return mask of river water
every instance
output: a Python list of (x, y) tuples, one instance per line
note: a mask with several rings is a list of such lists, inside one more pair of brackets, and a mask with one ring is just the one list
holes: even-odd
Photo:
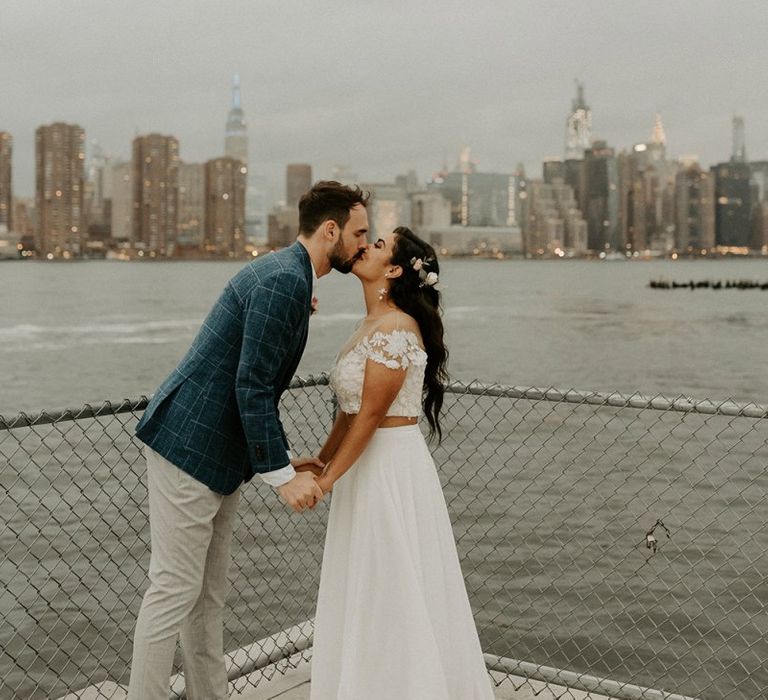
[[(441, 275), (451, 374), (457, 379), (595, 390), (675, 394), (768, 402), (768, 374), (763, 358), (768, 342), (768, 292), (729, 290), (649, 290), (650, 279), (752, 279), (768, 282), (768, 260), (615, 262), (563, 261), (446, 261)], [(183, 355), (216, 296), (242, 263), (196, 262), (165, 262), (153, 263), (86, 262), (66, 264), (0, 263), (0, 414), (150, 394)], [(324, 372), (363, 311), (358, 280), (333, 273), (318, 281), (319, 312), (312, 319), (309, 343), (298, 373)]]
[[(768, 621), (763, 572), (768, 565), (766, 443), (764, 426), (751, 420), (456, 396), (446, 400), (448, 436), (435, 450), (483, 646), (492, 653), (689, 694), (709, 700), (763, 698), (768, 681), (763, 631)], [(768, 262), (754, 261), (611, 262), (447, 261), (441, 275), (452, 377), (517, 385), (768, 401), (768, 382), (762, 358), (768, 343), (768, 291), (649, 290), (649, 280), (768, 279)], [(0, 580), (0, 697), (54, 698), (80, 683), (79, 665), (91, 680), (127, 680), (132, 625), (145, 581), (147, 531), (141, 455), (130, 437), (136, 418), (106, 419), (0, 436), (2, 513)], [(151, 393), (182, 355), (221, 288), (240, 266), (235, 263), (87, 263), (72, 264), (12, 263), (0, 265), (0, 414), (66, 407)], [(247, 488), (235, 545), (235, 584), (227, 626), (228, 649), (311, 616), (327, 505), (303, 520), (275, 511), (272, 493), (260, 486)], [(363, 311), (356, 279), (333, 274), (318, 282), (319, 312), (311, 320), (310, 338), (299, 374), (323, 372)], [(293, 445), (314, 450), (329, 420), (326, 392), (312, 389), (289, 399), (284, 414)], [(643, 546), (644, 533), (661, 517), (672, 535), (658, 529), (659, 553), (652, 556)]]

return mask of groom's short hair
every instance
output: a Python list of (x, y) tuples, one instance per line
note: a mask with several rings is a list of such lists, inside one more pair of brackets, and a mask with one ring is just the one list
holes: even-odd
[(364, 192), (358, 186), (350, 187), (335, 181), (319, 181), (300, 198), (299, 205), (299, 232), (306, 236), (311, 236), (324, 221), (333, 220), (343, 229), (350, 217), (351, 209), (357, 205), (367, 206), (371, 193)]

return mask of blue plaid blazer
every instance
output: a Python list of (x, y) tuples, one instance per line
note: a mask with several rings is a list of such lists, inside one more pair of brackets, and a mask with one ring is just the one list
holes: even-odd
[(278, 403), (295, 372), (306, 343), (312, 296), (312, 268), (308, 253), (300, 243), (293, 243), (290, 247), (254, 260), (231, 279), (206, 319), (186, 355), (153, 396), (136, 429), (137, 437), (172, 463), (218, 493), (230, 494), (256, 473), (268, 472), (289, 464), (287, 440), (280, 419)]

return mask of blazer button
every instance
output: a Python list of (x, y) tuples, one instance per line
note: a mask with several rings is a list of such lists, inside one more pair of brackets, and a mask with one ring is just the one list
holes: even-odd
[(260, 460), (264, 458), (264, 453), (263, 449), (261, 445), (256, 445), (254, 448), (254, 452), (256, 459)]

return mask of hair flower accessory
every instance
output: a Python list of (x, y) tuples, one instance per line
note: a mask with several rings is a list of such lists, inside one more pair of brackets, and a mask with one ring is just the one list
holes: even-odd
[(438, 274), (435, 272), (427, 272), (427, 268), (431, 265), (432, 257), (425, 260), (415, 257), (411, 259), (410, 263), (412, 267), (418, 274), (420, 281), (419, 287), (430, 286), (434, 286), (438, 281)]

